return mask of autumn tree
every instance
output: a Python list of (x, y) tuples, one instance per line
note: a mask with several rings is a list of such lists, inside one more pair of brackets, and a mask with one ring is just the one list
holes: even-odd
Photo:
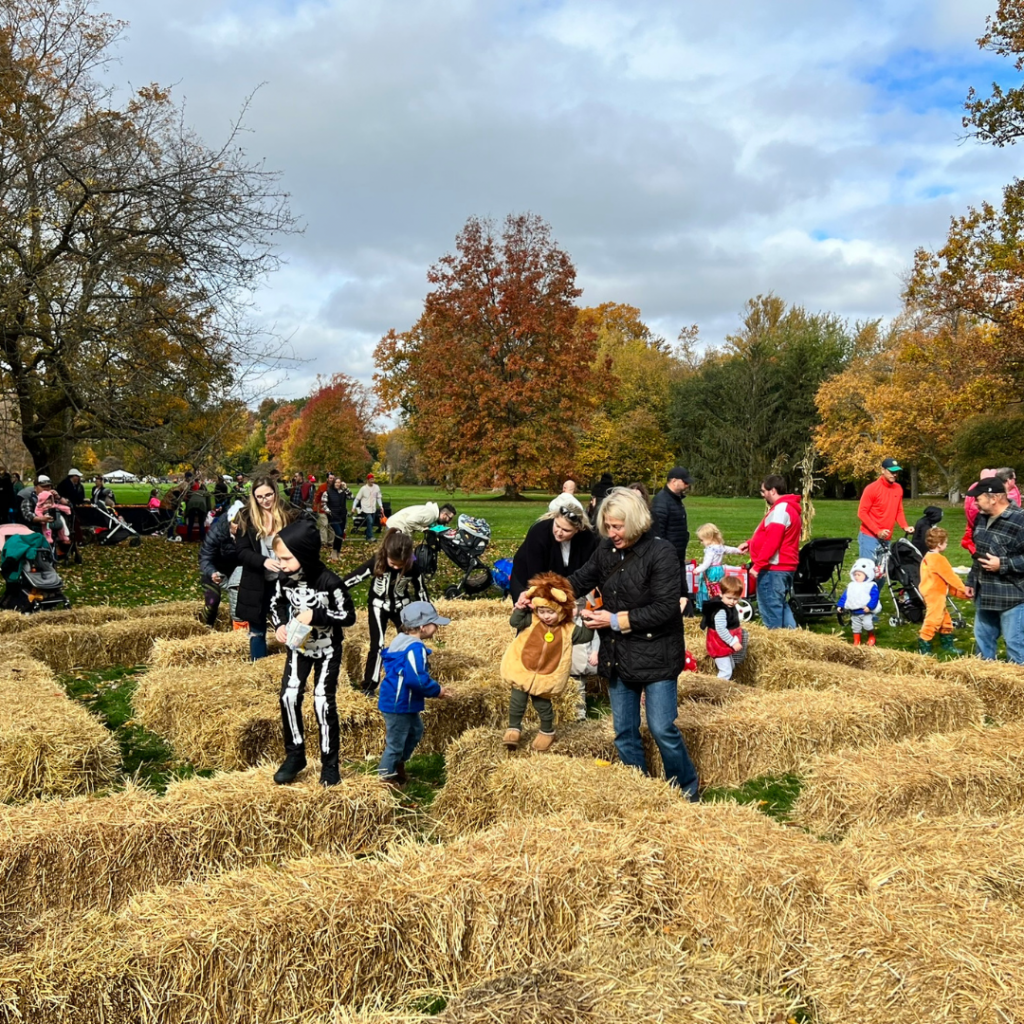
[(266, 355), (265, 339), (245, 316), (249, 290), (276, 266), (273, 238), (293, 224), (275, 175), (248, 160), (240, 145), (240, 122), (222, 146), (210, 149), (189, 130), (167, 90), (150, 84), (116, 106), (113, 87), (101, 82), (124, 24), (94, 13), (88, 0), (10, 0), (0, 13), (0, 388), (16, 396), (23, 439), (38, 471), (65, 472), (78, 439), (121, 439), (159, 453), (178, 425), (238, 394), (246, 370)]
[(832, 314), (811, 314), (770, 294), (747, 301), (740, 332), (727, 337), (725, 346), (708, 349), (673, 388), (671, 442), (702, 488), (717, 493), (756, 494), (760, 481), (771, 472), (792, 473), (799, 462), (819, 418), (813, 400), (820, 384), (845, 366), (853, 345), (846, 323)]
[(509, 215), (500, 230), (492, 222), (471, 217), (456, 239), (456, 251), (441, 258), (427, 273), (431, 285), (420, 320), (408, 331), (385, 334), (375, 351), (377, 391), (385, 407), (399, 410), (432, 475), (450, 478), (467, 487), (503, 486), (509, 497), (572, 466), (574, 455), (574, 426), (584, 423), (596, 400), (593, 376), (594, 340), (589, 334), (576, 331), (576, 271), (568, 254), (553, 241), (549, 226), (535, 214)]
[(328, 378), (317, 377), (317, 386), (289, 425), (288, 434), (281, 453), (282, 461), (288, 468), (321, 475), (328, 470), (351, 480), (364, 472), (371, 461), (366, 439), (372, 428), (372, 403), (366, 389), (345, 374), (337, 373)]

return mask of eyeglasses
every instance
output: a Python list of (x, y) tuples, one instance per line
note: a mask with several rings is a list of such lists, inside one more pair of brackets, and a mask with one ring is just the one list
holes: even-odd
[(270, 501), (274, 500), (275, 496), (274, 492), (266, 492), (268, 493), (256, 494), (255, 496), (256, 500), (262, 502)]
[(582, 522), (582, 517), (579, 512), (567, 506), (560, 506), (558, 510), (558, 516), (564, 518), (574, 525), (580, 525)]

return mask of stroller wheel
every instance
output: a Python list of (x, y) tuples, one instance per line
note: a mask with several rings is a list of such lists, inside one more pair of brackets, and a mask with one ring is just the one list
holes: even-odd
[(457, 599), (461, 593), (458, 587), (453, 585), (446, 588), (445, 593), (445, 598), (449, 600)]
[(741, 622), (750, 622), (754, 616), (753, 606), (749, 601), (740, 599), (737, 603), (735, 607)]
[(898, 616), (890, 616), (888, 622), (891, 627), (897, 627), (902, 625), (902, 619)]

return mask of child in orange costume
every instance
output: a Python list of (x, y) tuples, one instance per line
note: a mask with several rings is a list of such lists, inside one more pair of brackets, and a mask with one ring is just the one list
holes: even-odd
[(919, 590), (926, 606), (926, 613), (919, 635), (919, 651), (923, 654), (933, 654), (933, 638), (938, 632), (941, 649), (957, 653), (962, 653), (955, 647), (953, 628), (946, 601), (948, 595), (962, 599), (967, 597), (963, 585), (942, 553), (948, 545), (948, 533), (940, 528), (931, 528), (926, 535), (927, 553), (922, 561)]

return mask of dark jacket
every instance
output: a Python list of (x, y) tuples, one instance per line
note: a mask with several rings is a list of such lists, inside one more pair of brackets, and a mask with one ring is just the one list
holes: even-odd
[(943, 517), (943, 510), (937, 506), (929, 506), (924, 509), (922, 517), (915, 523), (912, 540), (913, 544), (923, 556), (927, 553), (926, 536), (928, 531), (938, 525)]
[(552, 520), (542, 519), (531, 526), (523, 542), (514, 555), (510, 584), (510, 592), (514, 603), (528, 584), (529, 579), (540, 573), (553, 572), (567, 576), (579, 569), (589, 560), (598, 543), (598, 535), (591, 530), (578, 531), (571, 540), (568, 566), (563, 562), (561, 546), (554, 538)]
[(65, 476), (58, 484), (56, 488), (58, 494), (62, 496), (69, 505), (76, 506), (83, 504), (86, 500), (85, 489), (80, 479), (76, 485), (69, 476)]
[(679, 560), (673, 547), (650, 530), (621, 553), (613, 547), (609, 539), (603, 539), (586, 565), (569, 577), (575, 593), (585, 594), (595, 587), (600, 587), (605, 611), (629, 613), (629, 631), (620, 633), (609, 628), (600, 630), (599, 674), (609, 678), (613, 676), (634, 685), (675, 678), (682, 671), (685, 659), (685, 641), (680, 607)]
[(682, 494), (675, 494), (666, 485), (652, 498), (651, 509), (654, 530), (657, 536), (669, 542), (676, 550), (681, 569), (681, 595), (687, 594), (685, 566), (689, 536), (687, 516)]
[(426, 600), (423, 568), (418, 559), (414, 559), (412, 566), (406, 571), (396, 570), (388, 567), (382, 576), (373, 575), (377, 555), (373, 555), (368, 561), (353, 571), (342, 582), (350, 590), (369, 578), (370, 582), (368, 600), (388, 610), (397, 613), (413, 600)]
[(216, 572), (228, 577), (240, 563), (234, 537), (230, 533), (230, 522), (227, 515), (223, 514), (214, 521), (211, 527), (206, 533), (200, 548), (198, 559), (200, 572), (204, 578), (209, 578)]
[[(1024, 511), (1011, 504), (1000, 516), (992, 517), (980, 512), (975, 523), (974, 540), (976, 547), (971, 569), (966, 580), (967, 585), (975, 589), (975, 601), (977, 609), (1002, 612), (1024, 604)], [(978, 561), (988, 553), (1000, 557), (1000, 568), (994, 572), (985, 570)]]
[(345, 523), (347, 519), (347, 501), (351, 500), (354, 495), (346, 488), (338, 489), (332, 486), (325, 493), (324, 499), (327, 507), (328, 521)]
[(240, 526), (235, 539), (237, 558), (243, 569), (239, 585), (236, 609), (236, 616), (239, 621), (259, 621), (268, 609), (270, 591), (274, 585), (273, 581), (266, 579), (264, 563), (266, 557), (263, 553), (255, 526), (251, 525), (244, 509), (240, 514)]

